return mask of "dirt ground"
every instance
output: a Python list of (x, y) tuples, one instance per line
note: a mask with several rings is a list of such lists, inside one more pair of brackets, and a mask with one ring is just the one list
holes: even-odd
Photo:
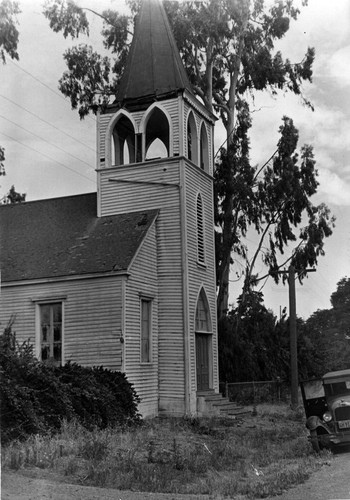
[[(1, 485), (2, 489), (1, 500), (149, 500), (206, 500), (218, 498), (214, 496), (200, 495), (182, 495), (166, 494), (144, 493), (83, 486), (66, 482), (62, 476), (38, 469), (31, 469), (18, 472), (2, 471)], [(277, 497), (266, 499), (267, 500), (350, 500), (350, 451), (335, 455), (334, 459), (324, 466), (303, 484), (291, 489)], [(244, 500), (244, 497), (235, 497), (235, 500)]]

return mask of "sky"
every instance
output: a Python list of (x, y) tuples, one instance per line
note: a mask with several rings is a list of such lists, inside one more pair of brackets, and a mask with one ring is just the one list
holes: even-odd
[[(305, 85), (305, 95), (314, 104), (314, 112), (302, 105), (299, 97), (289, 94), (279, 95), (275, 98), (266, 93), (255, 97), (251, 143), (252, 164), (263, 165), (276, 148), (279, 126), (284, 115), (291, 117), (299, 131), (299, 146), (306, 144), (313, 145), (320, 183), (317, 195), (312, 200), (314, 204), (326, 203), (336, 217), (336, 227), (331, 238), (326, 239), (324, 257), (320, 257), (316, 272), (311, 273), (302, 285), (296, 284), (297, 315), (306, 319), (316, 310), (331, 308), (330, 297), (342, 277), (350, 277), (350, 32), (350, 2), (346, 0), (309, 0), (307, 7), (302, 8), (298, 21), (292, 23), (290, 30), (277, 48), (293, 62), (301, 61), (308, 46), (315, 47), (316, 57), (312, 84)], [(96, 120), (92, 115), (80, 121), (77, 111), (71, 109), (70, 102), (58, 91), (58, 81), (65, 69), (63, 54), (66, 49), (78, 43), (88, 43), (97, 49), (101, 48), (100, 20), (93, 16), (89, 17), (91, 24), (90, 38), (82, 37), (77, 42), (52, 31), (42, 13), (42, 0), (19, 0), (22, 13), (18, 16), (20, 37), (18, 49), (20, 60), (15, 62), (8, 58), (6, 65), (0, 66), (0, 143), (5, 149), (7, 175), (0, 178), (0, 195), (5, 194), (13, 183), (17, 191), (27, 193), (27, 201), (96, 191)], [(288, 287), (268, 281), (263, 290), (266, 305), (278, 316), (283, 308), (288, 306)], [(97, 10), (108, 8), (120, 10), (125, 8), (124, 0), (86, 0), (80, 5)], [(242, 285), (232, 272), (229, 303), (233, 303)], [(225, 138), (224, 128), (218, 124), (215, 133), (215, 150), (219, 148)]]

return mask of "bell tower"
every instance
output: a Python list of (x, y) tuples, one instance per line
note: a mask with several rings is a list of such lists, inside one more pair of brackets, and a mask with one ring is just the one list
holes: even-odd
[[(98, 118), (97, 176), (98, 180), (98, 216), (104, 216), (157, 208), (159, 212), (157, 220), (157, 279), (159, 293), (157, 322), (158, 336), (157, 362), (158, 366), (159, 413), (179, 415), (196, 413), (197, 395), (202, 391), (218, 391), (218, 361), (216, 315), (216, 288), (214, 242), (213, 187), (213, 134), (215, 118), (194, 95), (182, 62), (162, 4), (157, 0), (143, 0), (137, 20), (127, 63), (115, 100)], [(128, 354), (128, 338), (126, 330), (125, 343), (125, 372), (133, 383), (132, 356)]]

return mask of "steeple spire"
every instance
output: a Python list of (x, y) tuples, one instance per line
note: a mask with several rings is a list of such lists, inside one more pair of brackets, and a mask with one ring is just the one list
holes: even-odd
[(141, 8), (136, 21), (135, 30), (126, 66), (116, 97), (117, 102), (137, 101), (152, 98), (163, 99), (180, 91), (186, 89), (192, 92), (189, 80), (181, 60), (179, 52), (163, 6), (160, 0), (142, 0)]

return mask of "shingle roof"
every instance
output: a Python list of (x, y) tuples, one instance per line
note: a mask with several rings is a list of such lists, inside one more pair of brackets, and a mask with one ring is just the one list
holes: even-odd
[(127, 270), (135, 254), (157, 214), (156, 210), (137, 212), (98, 218), (96, 214), (96, 193), (0, 206), (0, 251), (1, 281), (6, 282), (44, 278), (50, 278)]
[(152, 96), (165, 97), (170, 93), (185, 89), (192, 92), (191, 86), (186, 72), (182, 63), (178, 49), (163, 6), (160, 0), (143, 0), (140, 12), (137, 19), (132, 43), (125, 70), (122, 77), (116, 98), (117, 102)]

